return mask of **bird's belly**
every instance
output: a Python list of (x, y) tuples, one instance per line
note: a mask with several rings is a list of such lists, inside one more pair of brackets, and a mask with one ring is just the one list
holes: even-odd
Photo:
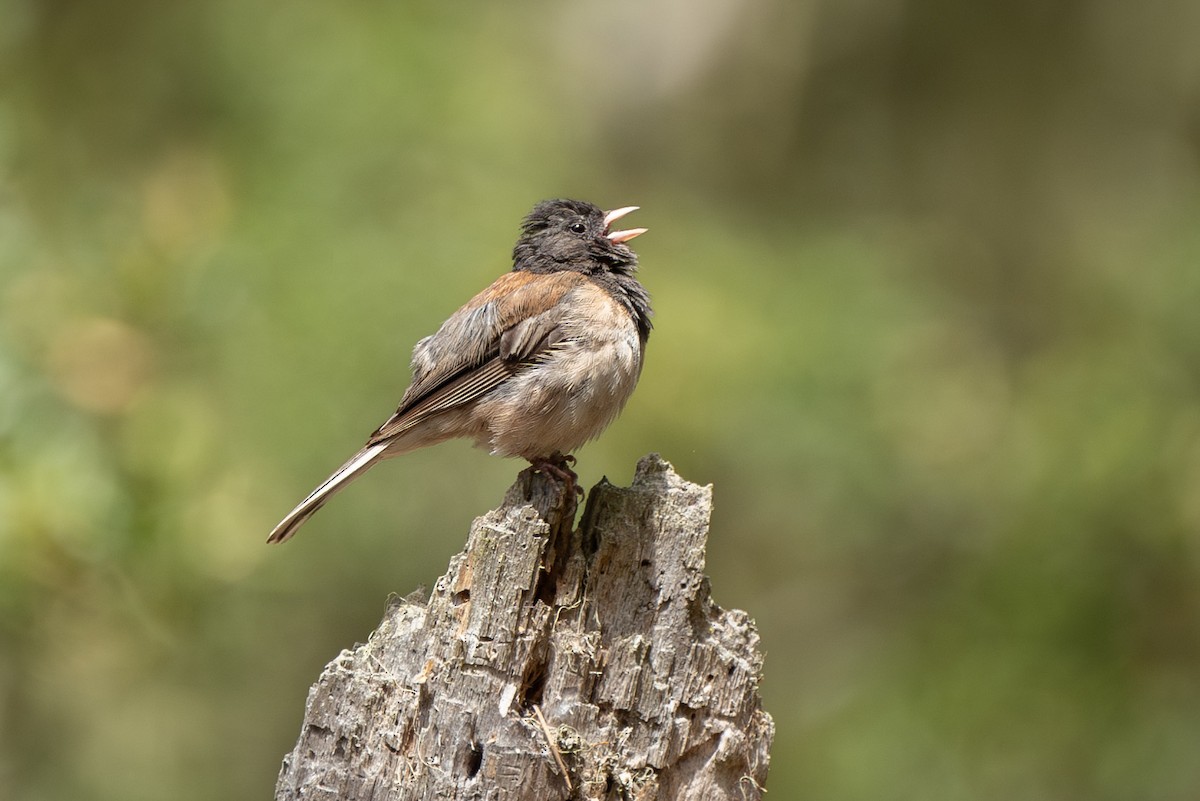
[(560, 342), (537, 363), (523, 370), (480, 402), (475, 411), (487, 432), (476, 443), (501, 456), (517, 456), (532, 459), (557, 453), (567, 454), (601, 433), (621, 410), (635, 388), (641, 370), (642, 347), (635, 329), (631, 326), (617, 326), (611, 335), (600, 337), (592, 335)]

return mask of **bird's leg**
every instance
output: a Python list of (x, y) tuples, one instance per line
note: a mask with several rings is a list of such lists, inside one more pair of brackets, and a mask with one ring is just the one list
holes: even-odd
[(570, 468), (575, 464), (576, 460), (574, 456), (556, 452), (548, 457), (540, 457), (530, 460), (532, 470), (554, 477), (564, 484), (566, 488), (574, 494), (583, 495), (583, 490), (578, 484), (578, 475)]

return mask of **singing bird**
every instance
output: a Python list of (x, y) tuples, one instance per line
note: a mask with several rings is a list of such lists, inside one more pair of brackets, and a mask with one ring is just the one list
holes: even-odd
[(603, 431), (623, 408), (639, 380), (652, 317), (648, 293), (635, 277), (638, 258), (627, 243), (647, 229), (609, 230), (613, 223), (639, 207), (629, 206), (606, 212), (584, 201), (557, 199), (540, 202), (524, 220), (513, 253), (513, 268), (453, 313), (435, 333), (416, 343), (411, 364), (412, 380), (395, 413), (372, 434), (364, 446), (292, 510), (273, 530), (267, 542), (284, 542), (331, 497), (380, 460), (455, 438), (468, 438), (497, 456), (525, 458), (535, 468), (566, 479), (574, 489), (571, 452)]

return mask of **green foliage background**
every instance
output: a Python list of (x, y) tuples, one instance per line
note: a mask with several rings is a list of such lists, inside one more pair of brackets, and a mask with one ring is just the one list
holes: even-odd
[(297, 734), (306, 690), (324, 664), (375, 626), (387, 595), (431, 581), (461, 544), (471, 518), (494, 505), (520, 466), (453, 443), (378, 468), (280, 549), (262, 544), (270, 526), (388, 415), (406, 384), (410, 346), (503, 270), (521, 217), (541, 197), (578, 196), (608, 207), (637, 203), (643, 276), (659, 312), (641, 387), (618, 424), (580, 455), (582, 480), (628, 482), (637, 456), (659, 450), (690, 480), (715, 483), (717, 507), (708, 562), (717, 601), (756, 616), (767, 652), (765, 699), (779, 726), (768, 788), (775, 799), (1196, 799), (1200, 788), (1200, 6), (1185, 0), (951, 3), (940, 0), (432, 3), (313, 3), (0, 0), (0, 796), (17, 799), (263, 799)]

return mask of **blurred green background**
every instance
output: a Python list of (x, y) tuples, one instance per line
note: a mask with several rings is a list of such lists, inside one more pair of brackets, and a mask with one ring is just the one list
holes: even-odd
[(695, 2), (339, 3), (0, 0), (0, 796), (17, 799), (256, 799), (270, 796), (281, 758), (296, 740), (306, 691), (325, 663), (376, 625), (388, 594), (431, 582), (461, 545), (471, 519), (495, 505), (520, 467), (454, 442), (377, 468), (280, 549), (263, 545), (271, 525), (387, 417), (405, 386), (411, 345), (505, 269), (521, 216), (541, 197), (578, 196), (606, 207), (640, 204), (638, 252), (658, 312), (641, 386), (620, 421), (580, 455), (582, 481), (628, 482), (638, 456), (656, 450), (717, 494), (709, 561), (716, 601), (756, 617), (767, 653), (764, 699), (778, 726), (769, 784), (772, 799), (1196, 799), (1200, 793), (1200, 5), (1184, 0), (1049, 2), (699, 0)]

